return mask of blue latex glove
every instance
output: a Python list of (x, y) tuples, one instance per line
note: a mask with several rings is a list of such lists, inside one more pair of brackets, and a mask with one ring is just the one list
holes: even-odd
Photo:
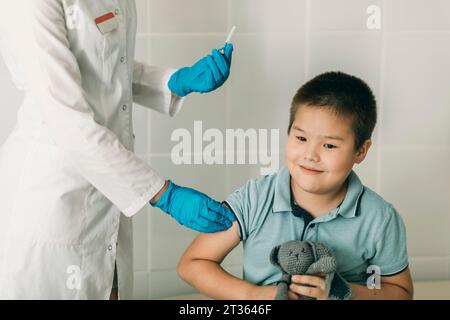
[(230, 228), (236, 219), (233, 213), (216, 201), (204, 194), (189, 188), (178, 186), (169, 180), (169, 187), (160, 198), (153, 206), (159, 208), (170, 215), (182, 225), (203, 233), (212, 233), (226, 230)]
[(213, 49), (211, 54), (206, 56), (190, 67), (181, 68), (172, 75), (168, 84), (170, 90), (178, 96), (183, 97), (193, 92), (204, 93), (212, 91), (222, 86), (229, 77), (232, 58), (232, 54), (234, 49), (232, 43), (227, 43), (223, 49), (223, 54), (216, 49)]

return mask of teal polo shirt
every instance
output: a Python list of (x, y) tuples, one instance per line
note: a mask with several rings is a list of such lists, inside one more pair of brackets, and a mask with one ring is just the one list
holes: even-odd
[(340, 206), (321, 216), (310, 220), (294, 215), (291, 203), (290, 173), (285, 165), (277, 173), (248, 181), (245, 185), (227, 197), (225, 202), (236, 215), (239, 225), (239, 236), (243, 242), (244, 254), (244, 279), (258, 285), (271, 285), (281, 280), (282, 272), (270, 263), (270, 253), (273, 247), (292, 240), (309, 240), (323, 243), (332, 249), (337, 261), (337, 270), (348, 282), (365, 284), (369, 276), (373, 274), (373, 266), (377, 266), (382, 276), (394, 275), (406, 269), (408, 262), (405, 227), (402, 219), (393, 206), (373, 191), (363, 185), (355, 172), (351, 172), (348, 178), (348, 186), (346, 196)]

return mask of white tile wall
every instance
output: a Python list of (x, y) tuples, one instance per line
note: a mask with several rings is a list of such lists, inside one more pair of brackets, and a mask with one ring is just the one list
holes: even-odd
[(381, 0), (311, 0), (310, 3), (310, 16), (311, 24), (310, 28), (312, 32), (319, 31), (367, 31), (366, 24), (367, 19), (366, 10), (371, 5), (378, 5), (381, 9), (383, 1)]
[(450, 266), (450, 259), (447, 257), (438, 257), (412, 257), (410, 260), (410, 267), (412, 274), (413, 279), (416, 281), (438, 281), (444, 279), (448, 279), (448, 273)]
[(148, 299), (157, 299), (175, 296), (180, 295), (187, 294), (195, 292), (191, 287), (180, 278), (179, 278), (175, 268), (172, 268), (164, 270), (155, 270), (149, 271), (148, 275), (149, 283), (148, 281), (149, 292)]
[(136, 0), (137, 13), (138, 17), (138, 28), (137, 30), (138, 34), (145, 34), (148, 32), (149, 28), (149, 18), (148, 14), (150, 6), (150, 1), (146, 0)]
[(446, 0), (433, 0), (432, 2), (428, 1), (417, 0), (413, 1), (409, 0), (386, 0), (385, 3), (386, 12), (388, 13), (387, 20), (389, 30), (402, 31), (410, 31), (414, 30), (418, 31), (441, 30), (450, 30), (450, 2)]
[(147, 299), (149, 295), (149, 282), (148, 277), (149, 279), (149, 275), (148, 271), (135, 271), (134, 274), (134, 298), (137, 299)]
[[(146, 108), (135, 104), (133, 110), (133, 125), (134, 133), (136, 138), (135, 143), (135, 153), (144, 158), (148, 153), (150, 140), (149, 136), (150, 120), (150, 114)], [(149, 55), (150, 47), (147, 34), (138, 33), (136, 39), (135, 60), (144, 63), (150, 63), (150, 53)], [(138, 3), (138, 7), (139, 17), (144, 16), (147, 4), (144, 0), (143, 4)], [(141, 18), (138, 23), (138, 30), (144, 30), (144, 25), (146, 29), (145, 19)]]
[(366, 186), (374, 191), (379, 193), (380, 189), (378, 182), (379, 170), (377, 165), (378, 157), (378, 146), (376, 141), (371, 147), (364, 161), (360, 164), (354, 165), (353, 169), (358, 175), (361, 180), (364, 184)]
[(310, 58), (309, 65), (308, 79), (327, 71), (342, 71), (354, 75), (363, 79), (371, 88), (379, 101), (380, 79), (381, 47), (382, 45), (380, 32), (349, 32), (332, 33), (328, 32), (314, 33), (310, 36), (310, 49), (309, 54)]
[(430, 32), (422, 34), (392, 34), (387, 37), (386, 48), (385, 93), (384, 99), (385, 105), (381, 120), (383, 124), (383, 145), (398, 145), (450, 146), (450, 128), (449, 124), (450, 114), (450, 94), (448, 87), (450, 76), (450, 63), (447, 58), (450, 54), (450, 34), (436, 34)]
[(307, 0), (281, 0), (277, 1), (269, 0), (231, 0), (231, 17), (232, 24), (238, 26), (241, 33), (268, 32), (286, 32), (288, 33), (305, 31), (306, 6)]
[(225, 32), (227, 25), (227, 5), (228, 1), (218, 0), (172, 0), (168, 1), (164, 0), (150, 0), (151, 6), (151, 11), (149, 16), (151, 32), (158, 33), (195, 33), (197, 32), (204, 33)]
[[(139, 18), (136, 59), (143, 62), (175, 67), (190, 65), (213, 48), (220, 47), (231, 25), (237, 25), (234, 41), (235, 51), (231, 77), (222, 89), (211, 94), (190, 96), (178, 117), (172, 119), (137, 106), (134, 111), (136, 142), (136, 152), (150, 163), (163, 175), (179, 183), (200, 189), (221, 200), (247, 180), (258, 176), (260, 165), (175, 166), (171, 163), (169, 155), (174, 143), (169, 140), (175, 128), (187, 128), (192, 132), (193, 120), (202, 120), (204, 128), (253, 128), (280, 128), (280, 160), (282, 164), (290, 100), (298, 87), (312, 76), (328, 70), (341, 70), (362, 77), (373, 88), (379, 104), (379, 116), (373, 146), (365, 162), (355, 168), (365, 183), (395, 205), (404, 219), (407, 229), (411, 269), (415, 280), (437, 280), (450, 278), (450, 106), (450, 2), (446, 0), (165, 0), (137, 0)], [(158, 298), (193, 292), (176, 274), (175, 268), (179, 257), (196, 233), (182, 227), (161, 212), (147, 208), (134, 217), (134, 232), (135, 298)], [(0, 60), (0, 85), (3, 103), (0, 113), (0, 144), (4, 141), (14, 125), (22, 94), (14, 89), (4, 65)], [(382, 30), (376, 31), (366, 29), (367, 9), (368, 5), (379, 5), (382, 10)], [(225, 266), (238, 276), (241, 272), (242, 246), (225, 261)]]
[(304, 57), (304, 34), (281, 34), (271, 33), (269, 34), (247, 35), (239, 35), (235, 37), (236, 54), (234, 61), (232, 75), (230, 79), (229, 106), (229, 128), (280, 129), (280, 147), (285, 144), (287, 137), (285, 133), (288, 127), (290, 102), (296, 91), (305, 80)]
[[(193, 129), (194, 121), (198, 120), (203, 122), (203, 132), (209, 128), (213, 128), (224, 129), (226, 117), (226, 88), (229, 84), (225, 84), (223, 90), (218, 91), (208, 94), (194, 94), (189, 97), (178, 115), (174, 118), (170, 118), (158, 113), (152, 113), (150, 122), (151, 128), (150, 142), (152, 146), (152, 153), (158, 153), (169, 154), (174, 144), (170, 142), (171, 133), (177, 128), (185, 128), (193, 133)], [(198, 58), (210, 53), (211, 49), (215, 47), (221, 46), (225, 36), (213, 36), (209, 35), (195, 36), (151, 36), (152, 46), (151, 55), (153, 64), (175, 67), (180, 67), (193, 64)]]
[(422, 148), (386, 147), (382, 150), (381, 167), (381, 195), (395, 206), (401, 214), (407, 226), (409, 250), (411, 256), (445, 256), (448, 252), (450, 217), (450, 207), (448, 195), (450, 194), (450, 173), (449, 160), (450, 156), (448, 148), (440, 149), (430, 147)]

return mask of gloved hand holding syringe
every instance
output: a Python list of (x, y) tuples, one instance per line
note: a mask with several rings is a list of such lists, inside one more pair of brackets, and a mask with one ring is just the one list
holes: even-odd
[(175, 72), (171, 77), (168, 84), (170, 90), (178, 96), (183, 97), (193, 92), (204, 93), (212, 91), (222, 86), (229, 76), (231, 65), (232, 55), (234, 48), (230, 41), (236, 28), (237, 27), (233, 26), (225, 41), (225, 45), (220, 50), (213, 49), (211, 54), (206, 56), (190, 67), (184, 67)]

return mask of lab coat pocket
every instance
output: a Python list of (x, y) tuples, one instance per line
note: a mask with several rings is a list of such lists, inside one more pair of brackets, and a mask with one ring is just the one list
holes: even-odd
[[(115, 14), (111, 12), (106, 14), (114, 17), (102, 23), (96, 23), (97, 25), (98, 33), (102, 40), (100, 41), (102, 45), (102, 57), (105, 62), (111, 59), (116, 59), (111, 61), (110, 65), (114, 67), (114, 63), (117, 63), (119, 56), (121, 44), (120, 41), (120, 27), (121, 23), (118, 17), (113, 15)], [(96, 21), (102, 21), (97, 19), (96, 19)]]
[(95, 19), (95, 24), (96, 22), (97, 27), (102, 34), (106, 34), (112, 32), (117, 29), (119, 25), (119, 21), (117, 16), (112, 12), (108, 12), (103, 15)]

